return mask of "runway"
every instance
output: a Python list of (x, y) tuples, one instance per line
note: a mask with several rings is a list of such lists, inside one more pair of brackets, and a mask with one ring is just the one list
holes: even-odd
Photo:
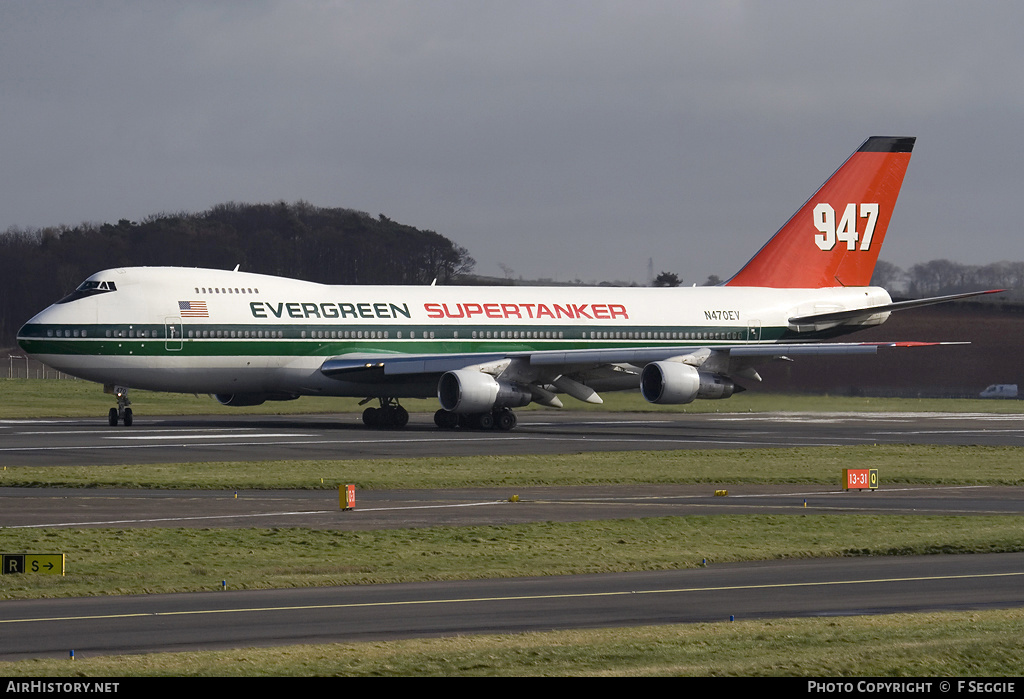
[(624, 450), (713, 449), (866, 444), (941, 444), (1003, 446), (1024, 446), (1024, 415), (932, 413), (757, 413), (743, 414), (631, 413), (580, 413), (525, 410), (515, 431), (437, 430), (429, 415), (415, 414), (406, 430), (367, 430), (355, 415), (265, 416), (161, 418), (138, 418), (132, 428), (110, 428), (104, 419), (34, 420), (0, 420), (0, 466), (96, 465), (101, 464), (311, 459), (396, 458), (423, 456), (463, 456), (497, 454), (540, 454)]
[[(0, 659), (116, 653), (237, 647), (481, 633), (495, 633), (752, 618), (861, 614), (1024, 605), (1024, 553), (960, 556), (860, 558), (716, 565), (696, 570), (435, 583), (0, 602)], [(58, 465), (422, 456), (868, 444), (1024, 445), (1024, 418), (1018, 415), (894, 413), (806, 414), (599, 414), (524, 412), (515, 432), (438, 431), (422, 414), (404, 431), (367, 431), (351, 416), (150, 418), (138, 420), (133, 428), (110, 428), (101, 420), (7, 421), (0, 423), (0, 465)], [(343, 513), (334, 491), (160, 491), (0, 487), (0, 528), (164, 527), (299, 527), (356, 530), (740, 513), (955, 515), (989, 514), (1019, 516), (1024, 510), (1020, 488), (985, 486), (905, 486), (850, 493), (835, 486), (728, 486), (728, 496), (715, 496), (713, 485), (661, 485), (459, 489), (357, 492), (357, 508)]]

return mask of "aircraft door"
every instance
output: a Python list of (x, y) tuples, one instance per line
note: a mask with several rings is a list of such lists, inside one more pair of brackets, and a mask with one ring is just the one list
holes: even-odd
[(182, 347), (183, 328), (181, 318), (175, 317), (170, 318), (165, 318), (165, 349), (168, 351), (180, 351)]
[(759, 320), (752, 320), (747, 323), (747, 341), (752, 342), (759, 342), (761, 339), (761, 325)]

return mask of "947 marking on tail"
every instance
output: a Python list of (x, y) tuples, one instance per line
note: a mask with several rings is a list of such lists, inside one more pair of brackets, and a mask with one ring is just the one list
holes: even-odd
[[(859, 236), (857, 228), (858, 213), (858, 204), (847, 204), (837, 227), (835, 210), (829, 203), (818, 203), (813, 210), (814, 224), (819, 233), (814, 240), (822, 251), (831, 251), (838, 242), (845, 242), (849, 251), (856, 250)], [(866, 219), (864, 234), (860, 239), (860, 251), (866, 251), (870, 249), (879, 213), (879, 203), (859, 203), (859, 218)]]

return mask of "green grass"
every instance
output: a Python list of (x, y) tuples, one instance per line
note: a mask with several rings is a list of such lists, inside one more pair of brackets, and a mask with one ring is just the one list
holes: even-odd
[(365, 531), (314, 530), (299, 528), (230, 529), (143, 528), (125, 529), (3, 529), (5, 551), (63, 553), (67, 555), (66, 576), (29, 575), (0, 577), (0, 599), (217, 590), (225, 579), (231, 589), (276, 588), (679, 569), (699, 566), (704, 558), (713, 563), (796, 558), (1008, 552), (1024, 550), (1024, 537), (1018, 516), (907, 516), (792, 514), (664, 517), (563, 523), (551, 522), (498, 526), (444, 527)]
[(243, 490), (248, 489), (336, 489), (339, 484), (354, 483), (360, 489), (487, 487), (517, 488), (529, 486), (659, 483), (758, 484), (811, 484), (838, 485), (843, 468), (878, 468), (881, 484), (957, 484), (1024, 485), (1024, 447), (869, 445), (863, 446), (717, 450), (691, 450), (577, 453), (573, 454), (310, 461), (227, 462), (65, 467), (8, 467), (0, 472), (0, 486), (41, 487), (45, 486)]
[(908, 678), (933, 682), (934, 693), (941, 679), (950, 677), (956, 692), (958, 677), (1019, 678), (1024, 651), (1024, 609), (862, 617), (765, 620), (644, 627), (340, 644), (304, 645), (274, 648), (82, 658), (75, 660), (32, 660), (3, 665), (7, 677), (48, 677), (201, 676), (205, 677), (302, 676), (372, 677), (403, 676), (584, 676), (588, 677), (657, 676), (739, 677), (770, 676), (837, 678)]
[[(1024, 401), (968, 399), (919, 399), (765, 394), (750, 390), (723, 401), (704, 400), (681, 406), (656, 406), (646, 402), (636, 391), (603, 394), (604, 405), (595, 406), (567, 398), (563, 401), (568, 409), (595, 412), (755, 412), (778, 411), (889, 411), (1024, 413)], [(33, 379), (0, 379), (0, 419), (59, 417), (104, 417), (117, 402), (97, 384), (79, 380)], [(304, 397), (293, 401), (269, 402), (259, 406), (236, 408), (222, 406), (208, 395), (175, 394), (133, 390), (130, 394), (136, 416), (212, 414), (216, 415), (358, 413), (363, 409), (354, 398)], [(411, 412), (432, 413), (439, 407), (435, 399), (402, 400)], [(532, 405), (528, 410), (549, 410)]]

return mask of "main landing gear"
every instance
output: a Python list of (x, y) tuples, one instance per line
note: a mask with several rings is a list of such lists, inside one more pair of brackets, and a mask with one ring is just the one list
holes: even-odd
[(118, 403), (118, 407), (109, 409), (108, 416), (108, 424), (111, 426), (117, 426), (118, 422), (123, 422), (124, 426), (129, 427), (133, 424), (133, 413), (130, 407), (131, 403), (128, 397), (128, 388), (118, 386), (113, 388), (112, 392), (116, 396)]
[(486, 430), (495, 429), (506, 431), (513, 429), (517, 423), (517, 418), (514, 412), (507, 408), (502, 408), (489, 412), (462, 414), (455, 413), (442, 409), (436, 411), (434, 417), (435, 424), (442, 429), (453, 429), (457, 428)]
[[(517, 424), (517, 417), (510, 408), (500, 408), (487, 412), (464, 414), (455, 413), (442, 409), (437, 410), (434, 416), (434, 423), (441, 429), (462, 429), (485, 430), (496, 429), (504, 431), (512, 430)], [(366, 427), (377, 429), (402, 429), (409, 423), (409, 413), (392, 397), (379, 398), (380, 407), (367, 407), (362, 414), (362, 421)], [(363, 404), (373, 399), (367, 399)]]
[(380, 408), (368, 407), (362, 412), (362, 420), (365, 426), (380, 429), (396, 429), (405, 427), (408, 423), (409, 419), (408, 411), (400, 405), (392, 398), (380, 398)]

